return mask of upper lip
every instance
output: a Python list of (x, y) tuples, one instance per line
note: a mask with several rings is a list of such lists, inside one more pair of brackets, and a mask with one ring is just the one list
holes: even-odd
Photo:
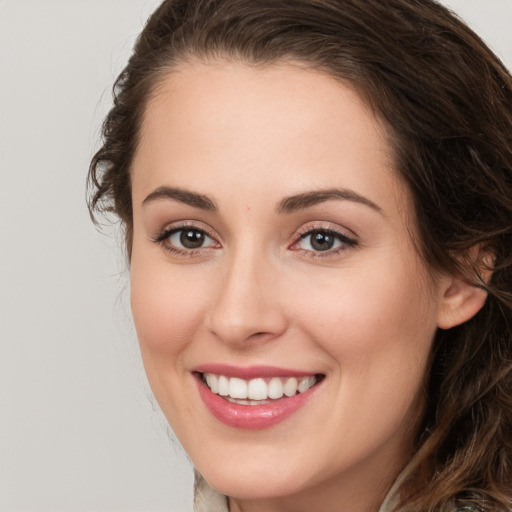
[(314, 372), (280, 367), (259, 365), (255, 366), (235, 366), (227, 364), (217, 363), (204, 364), (194, 367), (193, 372), (200, 373), (208, 373), (230, 377), (236, 377), (247, 380), (255, 378), (290, 377), (305, 377), (318, 374), (318, 372)]

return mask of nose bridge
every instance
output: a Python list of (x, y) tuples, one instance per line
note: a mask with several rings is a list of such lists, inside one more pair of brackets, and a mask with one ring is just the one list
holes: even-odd
[(268, 340), (280, 335), (286, 328), (286, 321), (284, 313), (278, 304), (276, 271), (273, 264), (262, 249), (261, 244), (250, 243), (240, 244), (226, 254), (219, 282), (218, 292), (211, 309), (209, 324), (209, 330), (226, 343), (238, 345), (244, 345), (247, 341)]

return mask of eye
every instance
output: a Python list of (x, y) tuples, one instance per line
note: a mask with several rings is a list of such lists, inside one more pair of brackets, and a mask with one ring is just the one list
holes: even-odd
[(203, 231), (195, 228), (188, 228), (184, 229), (178, 229), (169, 234), (167, 238), (172, 245), (189, 250), (198, 249), (207, 246), (215, 245), (214, 241)]
[(325, 251), (333, 249), (339, 247), (342, 243), (340, 239), (335, 235), (329, 232), (317, 230), (301, 236), (301, 240), (299, 244), (303, 249), (317, 251)]
[(336, 254), (353, 246), (357, 245), (357, 241), (333, 229), (318, 228), (316, 229), (309, 229), (300, 234), (300, 238), (294, 243), (291, 249), (305, 252), (307, 254), (312, 254), (319, 257), (321, 253), (325, 253), (325, 256)]
[(153, 241), (163, 246), (163, 248), (173, 253), (181, 255), (191, 255), (203, 249), (214, 248), (220, 245), (205, 230), (192, 226), (175, 226), (165, 230)]

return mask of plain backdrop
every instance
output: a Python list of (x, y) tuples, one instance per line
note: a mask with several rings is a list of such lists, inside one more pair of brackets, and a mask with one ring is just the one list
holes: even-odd
[[(110, 86), (126, 61), (135, 38), (157, 0), (0, 0), (0, 512), (72, 512), (191, 511), (192, 471), (189, 463), (154, 403), (143, 372), (129, 310), (127, 269), (116, 237), (98, 234), (87, 215), (84, 187), (88, 163), (98, 145), (100, 123), (110, 104)], [(446, 0), (487, 42), (511, 68), (512, 64), (512, 0)]]

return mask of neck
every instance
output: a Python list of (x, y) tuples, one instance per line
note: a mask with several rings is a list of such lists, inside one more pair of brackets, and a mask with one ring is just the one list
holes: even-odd
[(229, 512), (309, 512), (313, 510), (317, 512), (379, 512), (383, 502), (398, 474), (399, 467), (392, 471), (388, 467), (386, 471), (378, 473), (373, 467), (371, 474), (366, 474), (366, 468), (361, 468), (361, 473), (348, 475), (341, 479), (339, 475), (318, 485), (288, 496), (270, 497), (258, 499), (249, 499), (229, 498)]

